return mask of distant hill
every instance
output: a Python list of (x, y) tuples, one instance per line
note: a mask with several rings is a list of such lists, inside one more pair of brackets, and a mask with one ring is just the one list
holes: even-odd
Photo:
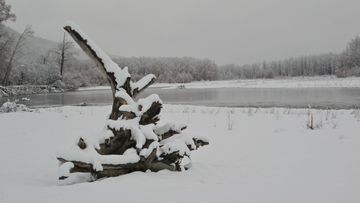
[[(26, 44), (24, 47), (24, 52), (25, 56), (21, 57), (20, 62), (34, 62), (38, 60), (41, 55), (45, 55), (47, 51), (51, 49), (55, 49), (57, 46), (58, 42), (53, 41), (49, 40), (39, 37), (35, 36), (37, 31), (35, 30), (35, 35), (31, 37), (26, 40)], [(80, 49), (76, 49), (78, 53), (78, 57), (77, 55), (76, 58), (81, 59), (87, 59), (87, 57), (85, 53), (81, 50)], [(13, 34), (16, 36), (20, 36), (20, 34), (16, 31), (10, 28), (10, 27), (5, 26), (3, 27), (7, 30), (10, 35)]]

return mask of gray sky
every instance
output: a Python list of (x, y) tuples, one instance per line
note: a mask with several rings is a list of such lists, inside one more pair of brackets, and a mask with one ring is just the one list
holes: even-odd
[(332, 52), (337, 53), (343, 51), (350, 40), (360, 33), (360, 0), (209, 0), (65, 0), (6, 0), (6, 3), (12, 6), (12, 12), (17, 15), (16, 23), (8, 22), (7, 25), (21, 33), (27, 24), (32, 25), (36, 36), (56, 41), (61, 41), (63, 33), (62, 26), (65, 21), (70, 20), (77, 24), (95, 43), (107, 53), (126, 57), (133, 56), (174, 56), (178, 57), (187, 56), (199, 58), (209, 58), (220, 65), (234, 63), (241, 64), (284, 59), (290, 57)]

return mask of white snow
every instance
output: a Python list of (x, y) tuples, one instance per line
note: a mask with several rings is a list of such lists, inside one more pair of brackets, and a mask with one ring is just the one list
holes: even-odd
[(168, 123), (162, 126), (157, 125), (154, 129), (155, 133), (159, 135), (163, 135), (165, 133), (170, 131), (170, 130), (174, 131), (178, 133), (180, 133), (182, 128), (188, 127), (185, 124), (181, 123), (179, 123), (175, 124), (171, 122), (169, 123)]
[[(191, 152), (192, 167), (188, 171), (178, 172), (161, 171), (157, 173), (149, 172), (137, 172), (114, 178), (91, 182), (91, 175), (82, 173), (70, 174), (69, 179), (58, 181), (58, 172), (59, 168), (55, 153), (60, 149), (67, 149), (79, 140), (79, 135), (85, 139), (89, 135), (100, 131), (105, 125), (105, 120), (112, 106), (98, 107), (75, 107), (45, 108), (32, 112), (0, 113), (0, 164), (0, 202), (75, 202), (79, 200), (86, 202), (112, 202), (116, 201), (129, 202), (237, 202), (276, 203), (280, 202), (303, 203), (337, 203), (341, 202), (352, 203), (360, 202), (360, 110), (319, 110), (272, 108), (235, 108), (233, 115), (237, 114), (233, 130), (228, 130), (224, 112), (226, 108), (192, 106), (170, 105), (165, 104), (162, 113), (161, 127), (169, 122), (186, 123), (188, 127), (185, 132), (192, 135), (197, 134), (211, 139), (210, 145)], [(314, 124), (322, 127), (313, 130), (305, 129), (309, 110), (314, 114)], [(133, 148), (125, 153), (129, 157), (137, 153)], [(90, 160), (103, 162), (107, 160)]]
[(67, 177), (71, 174), (70, 173), (69, 171), (74, 167), (74, 164), (71, 162), (65, 162), (67, 163), (63, 163), (59, 168), (58, 173), (58, 177)]
[(149, 124), (147, 125), (139, 125), (140, 129), (146, 138), (146, 139), (158, 141), (158, 137), (155, 133), (154, 131), (155, 125), (153, 124)]
[(118, 91), (115, 93), (115, 97), (117, 97), (121, 98), (125, 100), (127, 104), (131, 105), (135, 104), (134, 100), (126, 93), (124, 89), (120, 89), (120, 91)]
[(142, 115), (142, 112), (139, 111), (139, 106), (136, 104), (132, 105), (121, 105), (119, 109), (120, 111), (131, 112), (135, 113), (135, 115), (140, 116)]
[(155, 102), (160, 102), (158, 103), (163, 104), (162, 100), (161, 100), (157, 94), (152, 94), (147, 97), (142, 99), (139, 99), (137, 103), (142, 106), (142, 110), (140, 111), (145, 112), (151, 107), (151, 105)]

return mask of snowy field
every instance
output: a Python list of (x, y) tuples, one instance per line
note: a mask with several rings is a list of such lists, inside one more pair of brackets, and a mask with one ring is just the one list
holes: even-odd
[[(17, 202), (172, 202), (211, 202), (298, 203), (356, 203), (360, 202), (360, 110), (326, 110), (269, 108), (265, 109), (245, 108), (230, 109), (215, 107), (202, 107), (171, 105), (165, 105), (162, 111), (162, 118), (159, 124), (166, 122), (187, 123), (189, 128), (185, 132), (206, 136), (211, 140), (209, 145), (192, 152), (192, 168), (183, 172), (162, 171), (157, 173), (147, 172), (138, 172), (114, 178), (110, 178), (88, 183), (89, 174), (72, 174), (67, 180), (61, 181), (57, 179), (58, 163), (55, 153), (60, 149), (69, 148), (80, 136), (100, 132), (105, 125), (105, 120), (112, 107), (67, 107), (39, 109), (34, 112), (0, 113), (0, 154), (0, 199), (0, 203)], [(308, 129), (309, 115), (313, 115), (313, 124), (314, 130)], [(232, 130), (227, 130), (233, 122)]]
[[(174, 83), (170, 84), (164, 83), (155, 83), (150, 87), (157, 87), (167, 89), (174, 89), (184, 84), (186, 88), (226, 88), (230, 87), (249, 88), (323, 88), (336, 87), (349, 88), (360, 87), (360, 77), (337, 78), (336, 76), (316, 76), (314, 77), (291, 77), (287, 78), (265, 79), (241, 79), (237, 80), (215, 81), (208, 81), (185, 83)], [(99, 87), (80, 88), (79, 90), (91, 90), (110, 89), (110, 86), (103, 86)]]

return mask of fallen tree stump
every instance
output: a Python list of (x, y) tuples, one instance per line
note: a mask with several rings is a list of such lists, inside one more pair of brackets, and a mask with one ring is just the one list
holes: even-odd
[(158, 95), (154, 94), (135, 102), (134, 99), (137, 96), (155, 81), (155, 76), (151, 74), (146, 76), (137, 82), (132, 82), (127, 66), (122, 69), (105, 54), (72, 22), (67, 22), (63, 27), (74, 39), (97, 66), (106, 77), (112, 89), (113, 100), (112, 111), (107, 121), (105, 130), (98, 134), (80, 138), (77, 144), (70, 149), (57, 152), (57, 158), (62, 164), (59, 169), (59, 180), (67, 179), (70, 173), (81, 172), (87, 172), (92, 174), (95, 179), (105, 177), (112, 177), (130, 173), (136, 171), (145, 171), (149, 170), (156, 172), (165, 169), (172, 171), (181, 171), (185, 169), (181, 164), (182, 159), (186, 156), (190, 156), (190, 151), (198, 149), (200, 146), (209, 145), (207, 139), (184, 134), (182, 131), (186, 129), (186, 125), (169, 123), (163, 126), (158, 126), (157, 123), (160, 119), (160, 113), (163, 103)]

